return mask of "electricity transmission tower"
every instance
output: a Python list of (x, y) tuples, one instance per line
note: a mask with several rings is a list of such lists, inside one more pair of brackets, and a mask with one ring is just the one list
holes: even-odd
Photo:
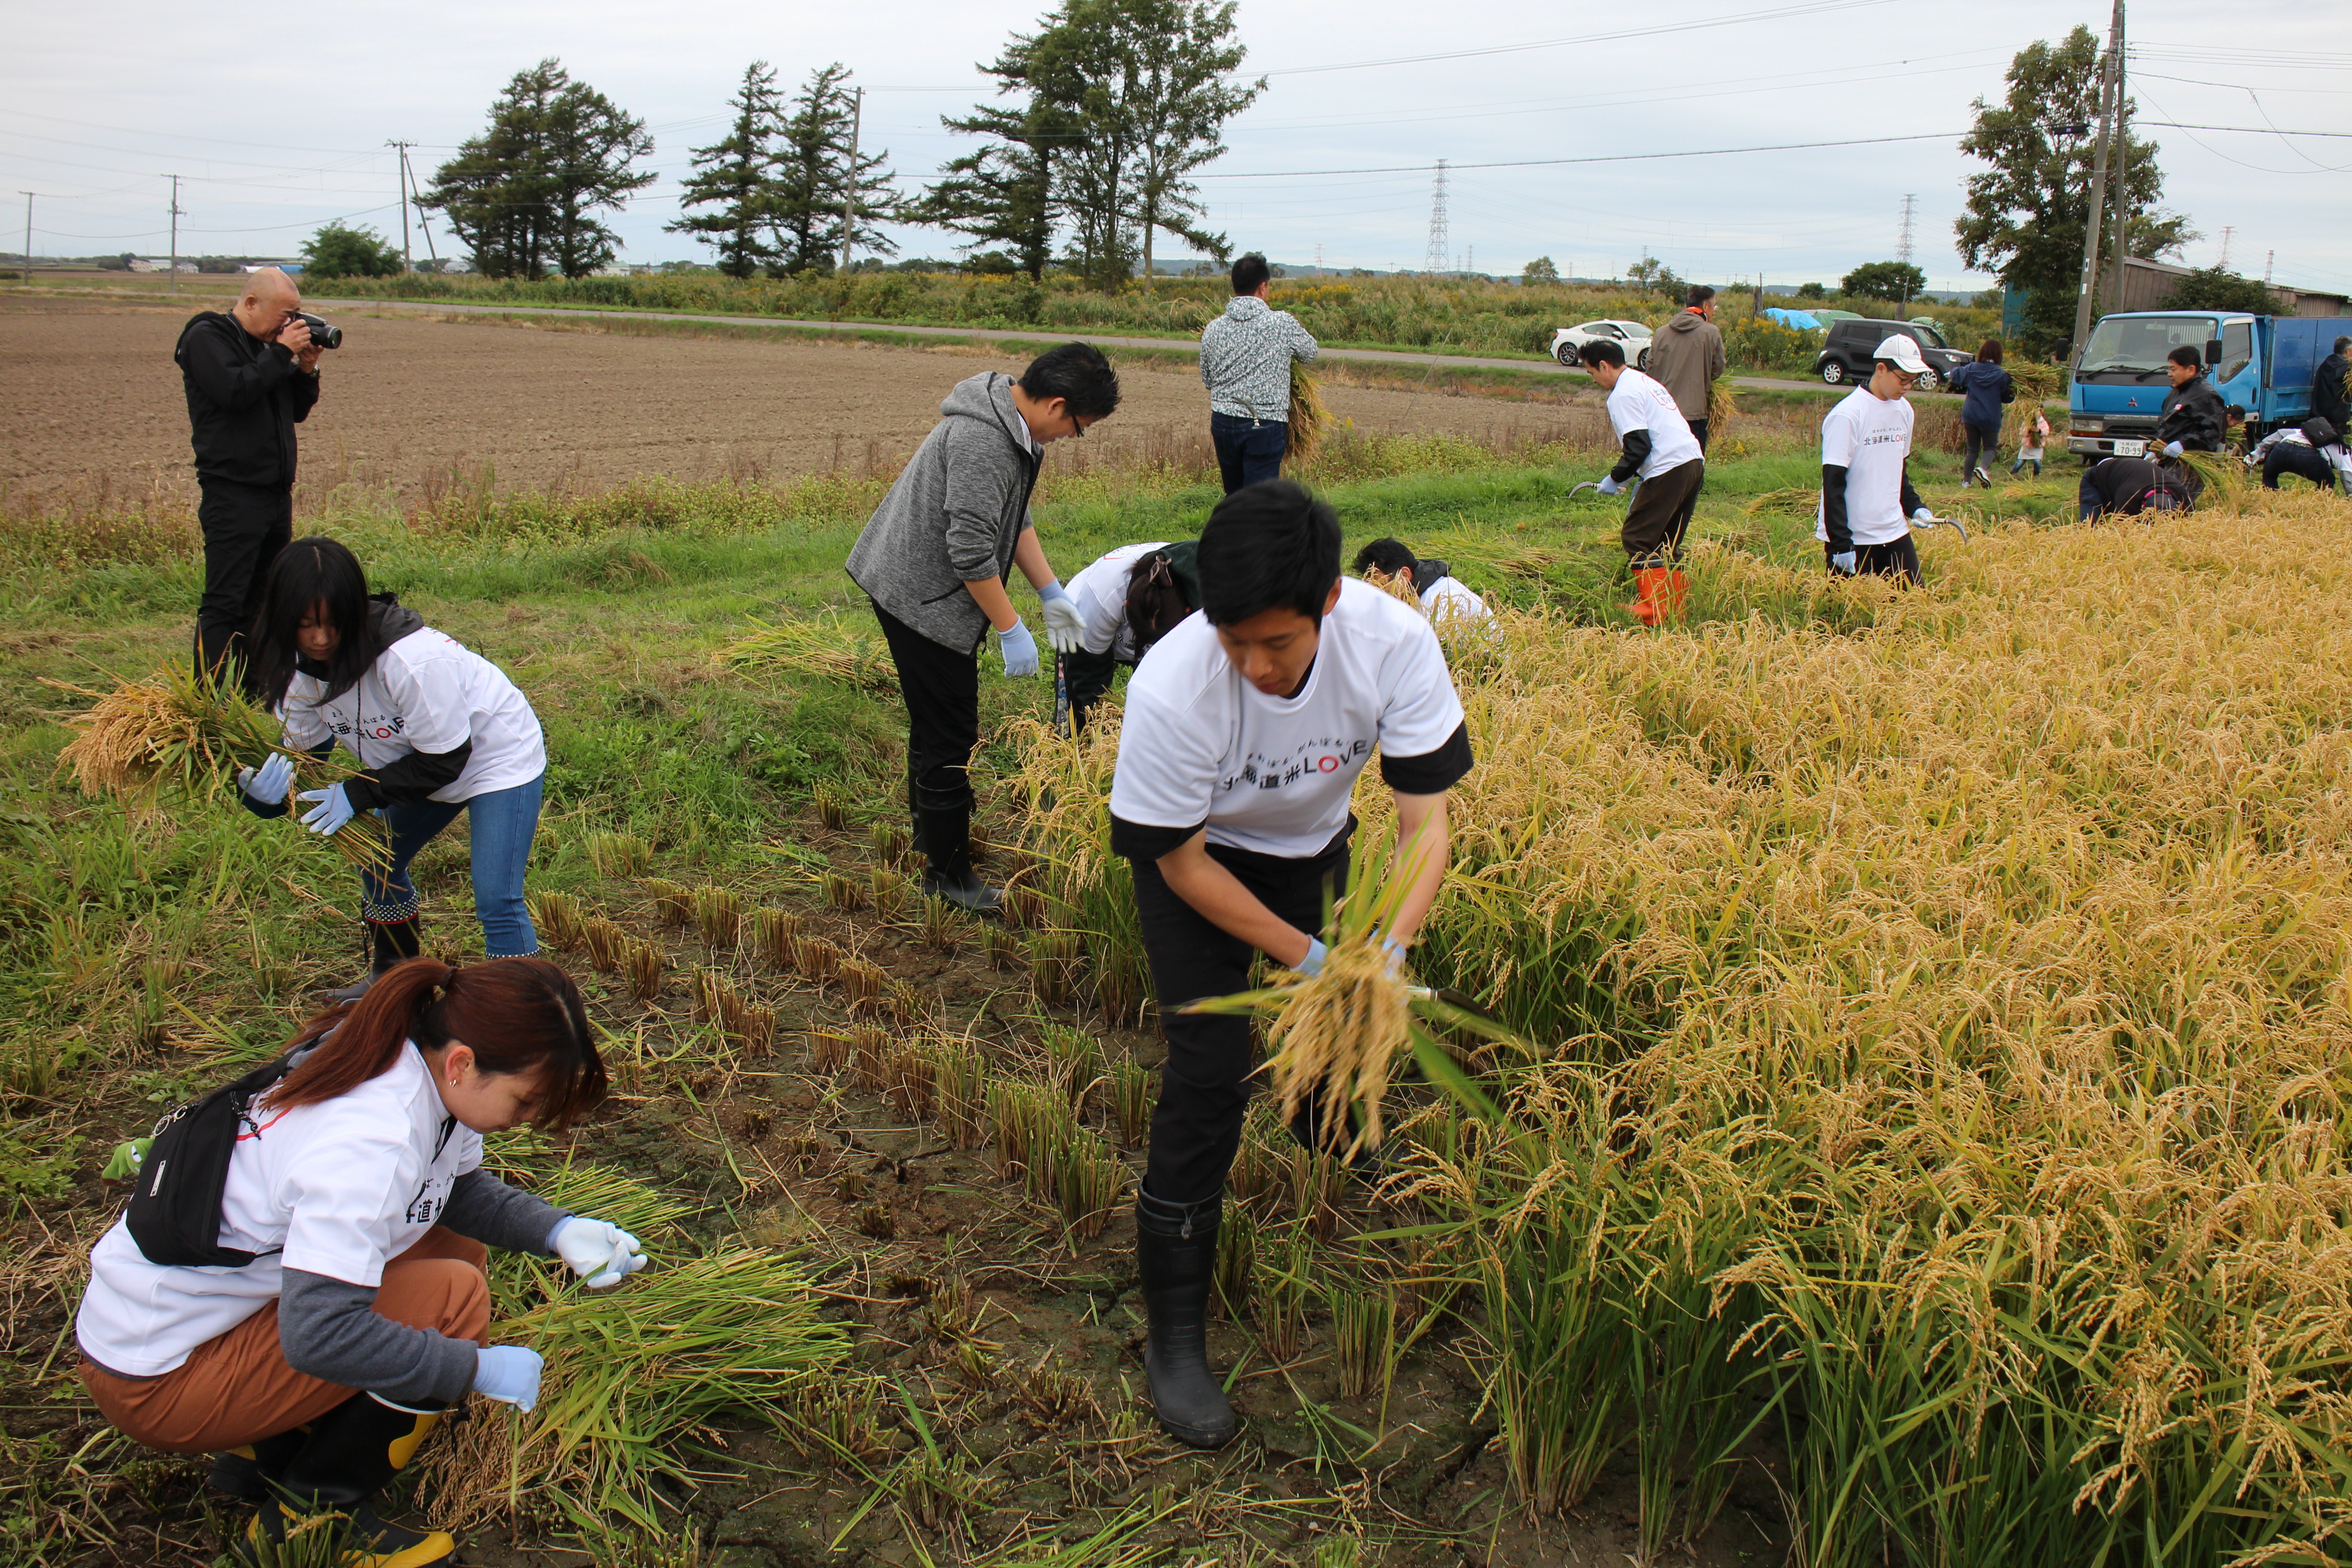
[(1906, 264), (1912, 262), (1914, 254), (1914, 228), (1916, 195), (1907, 193), (1903, 198), (1900, 229), (1896, 255), (1898, 260)]
[(2228, 268), (2231, 242), (2234, 232), (2234, 226), (2224, 226), (2221, 232), (2221, 241), (2220, 257), (2218, 264), (2219, 269), (2226, 271)]
[(1449, 253), (1446, 179), (1446, 160), (1439, 159), (1436, 164), (1433, 204), (1424, 266), (1424, 270), (1431, 275), (1438, 275), (1449, 270)]

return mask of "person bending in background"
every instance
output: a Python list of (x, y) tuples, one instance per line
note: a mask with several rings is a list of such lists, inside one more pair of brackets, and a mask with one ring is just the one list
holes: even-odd
[(1272, 310), (1269, 303), (1271, 270), (1264, 256), (1251, 252), (1235, 260), (1231, 272), (1232, 297), (1223, 313), (1207, 323), (1202, 331), (1199, 359), (1202, 382), (1210, 393), (1212, 437), (1226, 495), (1244, 486), (1276, 478), (1287, 448), (1292, 363), (1315, 360), (1319, 351), (1316, 341), (1289, 312)]
[(1629, 479), (1641, 480), (1620, 532), (1638, 595), (1624, 609), (1645, 626), (1656, 626), (1680, 611), (1687, 586), (1679, 567), (1683, 540), (1695, 511), (1706, 471), (1703, 452), (1674, 398), (1654, 379), (1625, 366), (1622, 347), (1606, 340), (1586, 343), (1580, 352), (1583, 364), (1607, 395), (1607, 413), (1621, 444), (1621, 458), (1598, 486), (1602, 494), (1616, 495)]
[(2194, 473), (2178, 463), (2150, 458), (2116, 457), (2102, 460), (2084, 472), (2078, 497), (2082, 521), (2090, 522), (2106, 515), (2137, 516), (2147, 511), (2165, 512), (2192, 510), (2201, 488)]
[[(1353, 786), (1376, 747), (1395, 801), (1404, 893), (1382, 943), (1399, 966), (1436, 893), (1449, 859), (1446, 795), (1472, 767), (1470, 741), (1441, 645), (1425, 619), (1371, 584), (1340, 576), (1340, 527), (1329, 506), (1290, 480), (1245, 487), (1217, 506), (1198, 543), (1202, 608), (1161, 639), (1131, 679), (1109, 805), (1112, 852), (1129, 859), (1167, 1050), (1136, 1210), (1150, 1390), (1162, 1429), (1192, 1447), (1219, 1447), (1234, 1435), (1235, 1415), (1205, 1358), (1204, 1328), (1225, 1184), (1254, 1084), (1253, 1026), (1246, 1016), (1186, 1013), (1187, 1002), (1247, 990), (1257, 954), (1306, 975), (1321, 968), (1325, 905), (1346, 892)], [(1349, 1135), (1304, 1110), (1292, 1129), (1306, 1147), (1339, 1150)]]
[(1196, 540), (1134, 543), (1108, 552), (1074, 576), (1066, 587), (1083, 619), (1078, 629), (1054, 633), (1064, 689), (1075, 729), (1084, 729), (1092, 708), (1108, 691), (1119, 667), (1134, 668), (1155, 644), (1197, 606)]
[(377, 1518), (372, 1500), (469, 1391), (529, 1412), (538, 1396), (542, 1358), (526, 1346), (485, 1343), (493, 1303), (485, 1273), (488, 1247), (561, 1258), (593, 1289), (606, 1289), (646, 1263), (635, 1237), (612, 1225), (556, 1208), (482, 1170), (483, 1135), (528, 1122), (558, 1131), (603, 1100), (607, 1083), (579, 990), (561, 968), (540, 959), (509, 959), (457, 968), (422, 958), (394, 969), (359, 1004), (314, 1017), (287, 1046), (287, 1069), (253, 1107), (198, 1219), (233, 1258), (200, 1265), (152, 1262), (136, 1206), (97, 1241), (75, 1325), (82, 1382), (107, 1421), (138, 1443), (171, 1453), (213, 1453), (212, 1485), (255, 1505), (239, 1559), (295, 1562), (268, 1549), (331, 1529), (341, 1538), (299, 1559), (360, 1568), (431, 1568), (455, 1560), (449, 1534), (415, 1531)]
[(1986, 338), (1980, 344), (1975, 361), (1956, 370), (1949, 378), (1950, 388), (1964, 395), (1962, 419), (1967, 438), (1962, 483), (1976, 482), (1989, 489), (1992, 484), (1984, 464), (1996, 460), (2004, 406), (2015, 399), (2013, 380), (2002, 365), (2003, 350), (1999, 339)]
[(1444, 560), (1419, 560), (1408, 546), (1392, 538), (1381, 538), (1360, 548), (1353, 561), (1353, 570), (1373, 584), (1392, 592), (1401, 584), (1409, 585), (1423, 614), (1436, 626), (1487, 619), (1491, 614), (1481, 597), (1452, 575)]
[[(250, 635), (253, 668), (263, 700), (283, 723), (285, 747), (322, 755), (341, 745), (362, 771), (325, 788), (302, 793), (304, 826), (331, 836), (361, 811), (378, 811), (390, 836), (390, 866), (362, 869), (362, 915), (367, 973), (328, 998), (353, 1001), (394, 964), (421, 953), (420, 902), (407, 869), (415, 854), (462, 813), (469, 819), (472, 889), (488, 957), (534, 955), (539, 946), (524, 897), (525, 872), (540, 814), (546, 759), (542, 729), (528, 699), (498, 667), (436, 630), (389, 594), (370, 596), (362, 565), (349, 549), (332, 539), (311, 537), (290, 543), (271, 566)], [(286, 815), (293, 767), (285, 754), (240, 775), (246, 809), (266, 818)]]
[(2171, 386), (2163, 402), (2155, 435), (2166, 457), (2179, 459), (2185, 451), (2218, 452), (2222, 449), (2229, 424), (2228, 412), (2220, 394), (2204, 375), (2199, 349), (2185, 343), (2170, 350), (2166, 368)]
[(1907, 477), (1907, 461), (1916, 414), (1906, 395), (1927, 367), (1911, 336), (1896, 333), (1885, 338), (1874, 352), (1873, 376), (1833, 406), (1822, 425), (1822, 493), (1816, 530), (1831, 573), (1841, 575), (1876, 574), (1916, 585), (1920, 580), (1919, 562), (1908, 522), (1932, 517)]
[(2318, 487), (2352, 493), (2352, 453), (2348, 453), (2338, 430), (2329, 420), (2315, 416), (2294, 427), (2279, 430), (2263, 438), (2245, 458), (2247, 467), (2259, 469), (2264, 488), (2279, 489), (2279, 479), (2286, 474), (2304, 478)]
[(1074, 342), (1040, 353), (1017, 379), (991, 371), (958, 383), (940, 405), (941, 416), (868, 521), (845, 563), (849, 577), (868, 595), (890, 650), (908, 716), (908, 799), (916, 848), (928, 858), (922, 891), (982, 915), (998, 910), (1002, 894), (983, 883), (971, 866), (970, 757), (978, 742), (978, 650), (992, 626), (1007, 676), (1024, 678), (1038, 672), (1039, 650), (1005, 590), (1005, 574), (1016, 565), (1038, 593), (1049, 635), (1067, 636), (1082, 623), (1078, 609), (1059, 584), (1037, 540), (1028, 505), (1047, 442), (1078, 437), (1118, 406), (1119, 384), (1108, 360), (1091, 345)]
[(197, 513), (205, 549), (205, 576), (195, 630), (197, 668), (256, 695), (243, 638), (259, 606), (259, 587), (271, 563), (291, 538), (292, 499), (298, 456), (295, 426), (304, 421), (320, 398), (320, 347), (312, 343), (298, 289), (287, 273), (271, 266), (248, 274), (240, 300), (226, 312), (200, 312), (184, 325), (173, 356), (183, 374), (200, 497)]

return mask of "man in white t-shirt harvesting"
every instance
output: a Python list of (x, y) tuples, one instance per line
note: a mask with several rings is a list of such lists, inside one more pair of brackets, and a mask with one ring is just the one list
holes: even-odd
[(1927, 367), (1913, 338), (1895, 333), (1877, 345), (1872, 379), (1842, 399), (1826, 416), (1822, 427), (1822, 488), (1816, 531), (1832, 573), (1850, 576), (1865, 574), (1891, 576), (1912, 585), (1920, 582), (1919, 562), (1908, 523), (1932, 521), (1932, 515), (1906, 477), (1915, 413), (1906, 395)]
[(1638, 475), (1640, 482), (1620, 534), (1637, 588), (1636, 601), (1624, 608), (1645, 626), (1654, 626), (1680, 613), (1687, 585), (1678, 567), (1683, 539), (1695, 511), (1705, 472), (1703, 450), (1670, 392), (1648, 375), (1625, 366), (1622, 346), (1601, 340), (1583, 346), (1580, 357), (1596, 384), (1607, 394), (1607, 412), (1621, 444), (1621, 458), (1599, 487), (1603, 494), (1613, 494)]
[[(1247, 990), (1255, 953), (1306, 974), (1321, 967), (1324, 906), (1346, 889), (1352, 785), (1376, 746), (1395, 800), (1408, 888), (1384, 941), (1400, 962), (1437, 892), (1448, 858), (1446, 794), (1472, 766), (1467, 731), (1437, 637), (1421, 615), (1368, 583), (1340, 577), (1340, 528), (1329, 507), (1291, 480), (1244, 487), (1216, 507), (1198, 543), (1202, 607), (1154, 646), (1130, 679), (1110, 805), (1113, 851), (1131, 860), (1139, 918), (1168, 1048), (1137, 1208), (1139, 1260), (1150, 1330), (1146, 1363), (1159, 1419), (1168, 1434), (1199, 1447), (1221, 1447), (1235, 1431), (1234, 1412), (1206, 1360), (1203, 1334), (1226, 1173), (1237, 1149), (1252, 1078), (1252, 1030), (1244, 1016), (1184, 1014), (1186, 1003)], [(1292, 1130), (1310, 1147), (1340, 1147), (1349, 1134), (1302, 1115)]]

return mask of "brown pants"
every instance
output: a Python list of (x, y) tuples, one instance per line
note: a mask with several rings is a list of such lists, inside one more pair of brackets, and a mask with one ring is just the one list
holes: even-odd
[[(111, 1425), (143, 1445), (174, 1453), (223, 1451), (294, 1428), (341, 1405), (356, 1392), (298, 1372), (287, 1363), (279, 1343), (278, 1302), (272, 1300), (242, 1323), (196, 1348), (181, 1366), (155, 1379), (123, 1379), (83, 1361), (79, 1371), (89, 1394)], [(449, 1338), (480, 1341), (487, 1331), (490, 1310), (484, 1245), (437, 1226), (385, 1267), (373, 1309), (379, 1315), (411, 1327), (434, 1330)]]
[(1622, 529), (1621, 539), (1634, 569), (1664, 565), (1679, 559), (1683, 537), (1693, 517), (1705, 473), (1704, 458), (1694, 458), (1639, 483)]

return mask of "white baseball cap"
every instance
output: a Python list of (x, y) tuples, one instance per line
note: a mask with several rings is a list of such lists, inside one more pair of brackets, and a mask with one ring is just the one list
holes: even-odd
[(1898, 333), (1889, 335), (1879, 343), (1874, 353), (1874, 361), (1889, 361), (1906, 373), (1915, 375), (1926, 373), (1928, 367), (1920, 353), (1915, 340), (1908, 335)]

